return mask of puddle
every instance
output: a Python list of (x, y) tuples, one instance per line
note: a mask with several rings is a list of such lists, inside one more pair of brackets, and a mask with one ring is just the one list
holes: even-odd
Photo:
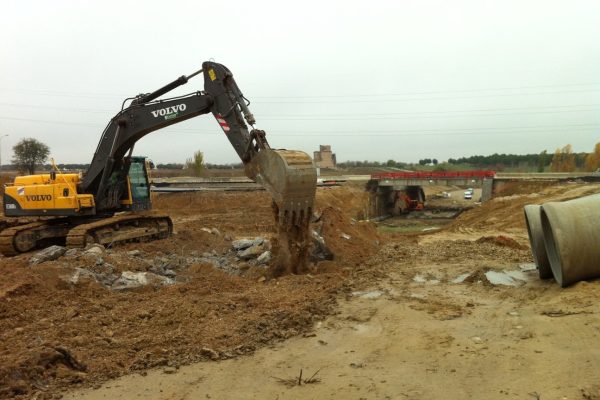
[[(514, 286), (519, 286), (529, 281), (531, 276), (532, 276), (531, 271), (536, 269), (535, 264), (528, 264), (520, 264), (518, 270), (504, 270), (500, 271), (492, 270), (485, 272), (485, 276), (489, 283), (493, 285)], [(458, 284), (464, 283), (466, 279), (470, 277), (473, 273), (464, 273), (459, 275), (450, 282)], [(533, 269), (530, 267), (533, 265)]]
[(491, 270), (484, 273), (489, 282), (495, 285), (514, 286), (518, 286), (524, 283), (529, 280), (526, 274), (519, 270), (507, 271), (505, 270), (500, 272)]
[(522, 281), (526, 281), (528, 280), (528, 276), (522, 271), (516, 270), (512, 271), (503, 271), (504, 273), (508, 275), (514, 279)]
[(523, 264), (519, 264), (519, 266), (520, 270), (525, 272), (529, 271), (533, 271), (537, 269), (535, 263), (521, 263)]

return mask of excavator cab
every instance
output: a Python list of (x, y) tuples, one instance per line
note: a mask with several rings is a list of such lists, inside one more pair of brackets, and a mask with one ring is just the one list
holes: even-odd
[(125, 198), (121, 199), (120, 203), (125, 210), (139, 211), (151, 209), (151, 202), (149, 178), (149, 171), (150, 163), (145, 157), (137, 156), (129, 157), (127, 180), (126, 179), (127, 188), (122, 192), (125, 194)]

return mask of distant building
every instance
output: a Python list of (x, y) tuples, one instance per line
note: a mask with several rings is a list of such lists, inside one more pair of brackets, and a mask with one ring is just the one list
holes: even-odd
[(332, 153), (330, 145), (320, 145), (320, 150), (314, 152), (314, 159), (315, 163), (318, 168), (325, 168), (336, 169), (336, 154)]

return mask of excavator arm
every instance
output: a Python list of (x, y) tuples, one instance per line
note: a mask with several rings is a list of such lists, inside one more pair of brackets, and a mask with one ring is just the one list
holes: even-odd
[[(274, 150), (270, 148), (264, 131), (253, 129), (249, 131), (247, 124), (254, 126), (255, 120), (231, 72), (223, 65), (212, 62), (204, 62), (201, 70), (189, 76), (183, 76), (154, 92), (137, 96), (111, 120), (103, 133), (89, 168), (79, 188), (80, 193), (94, 194), (97, 211), (117, 210), (129, 168), (128, 162), (136, 142), (149, 133), (203, 114), (212, 113), (245, 166), (246, 175), (264, 186), (272, 195), (280, 221), (295, 225), (307, 225), (312, 211), (316, 187), (316, 170), (309, 156), (305, 152), (288, 150)], [(163, 100), (157, 98), (186, 83), (189, 79), (201, 72), (204, 77), (204, 91)]]

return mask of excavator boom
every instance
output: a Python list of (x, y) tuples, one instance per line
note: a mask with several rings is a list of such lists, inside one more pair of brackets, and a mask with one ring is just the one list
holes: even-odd
[[(246, 175), (264, 186), (270, 193), (279, 210), (281, 218), (293, 223), (300, 221), (300, 214), (305, 219), (311, 215), (316, 187), (316, 170), (311, 158), (305, 152), (286, 150), (274, 150), (270, 148), (264, 131), (253, 129), (249, 131), (246, 123), (252, 126), (257, 122), (250, 111), (246, 100), (236, 83), (231, 72), (223, 65), (212, 62), (204, 62), (201, 69), (188, 77), (183, 76), (154, 92), (137, 96), (128, 107), (124, 109), (112, 119), (105, 131), (81, 186), (84, 193), (93, 193), (99, 210), (116, 208), (121, 195), (118, 191), (125, 176), (122, 172), (115, 181), (115, 171), (119, 171), (125, 155), (131, 152), (135, 143), (148, 133), (205, 113), (212, 113), (245, 166)], [(204, 91), (172, 99), (156, 100), (162, 95), (187, 82), (189, 78), (202, 72), (204, 76)]]

